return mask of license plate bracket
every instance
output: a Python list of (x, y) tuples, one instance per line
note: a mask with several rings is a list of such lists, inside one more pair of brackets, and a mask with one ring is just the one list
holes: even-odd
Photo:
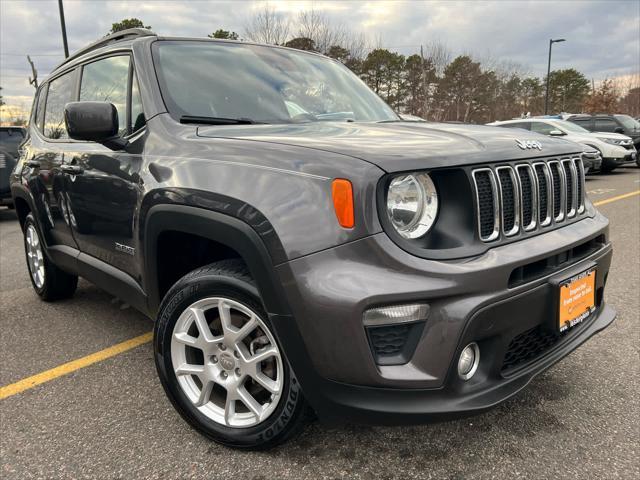
[(558, 304), (556, 320), (556, 331), (562, 333), (581, 323), (593, 313), (596, 309), (595, 300), (596, 278), (597, 270), (594, 265), (558, 283)]

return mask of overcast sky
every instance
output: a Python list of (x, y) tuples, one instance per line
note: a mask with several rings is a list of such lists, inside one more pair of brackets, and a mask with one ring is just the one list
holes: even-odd
[[(268, 4), (284, 15), (295, 16), (299, 11), (312, 8), (355, 31), (364, 33), (372, 42), (379, 42), (385, 47), (405, 54), (418, 53), (420, 45), (433, 41), (444, 42), (455, 54), (466, 53), (524, 64), (534, 75), (543, 76), (546, 72), (548, 39), (563, 37), (567, 42), (554, 46), (553, 68), (576, 68), (595, 80), (640, 72), (640, 0), (556, 0), (516, 1), (506, 0), (484, 1), (272, 1)], [(252, 13), (264, 7), (263, 1), (212, 1), (198, 0), (178, 1), (64, 0), (69, 46), (71, 53), (106, 34), (114, 22), (131, 17), (140, 18), (156, 32), (165, 35), (203, 36), (219, 28), (236, 31), (241, 34)], [(42, 79), (63, 57), (57, 0), (0, 0), (0, 85), (7, 104), (30, 103), (33, 90), (26, 78), (30, 72), (25, 55), (32, 55)]]

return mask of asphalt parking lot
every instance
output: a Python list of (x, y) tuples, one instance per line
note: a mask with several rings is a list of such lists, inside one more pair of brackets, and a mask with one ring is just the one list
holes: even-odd
[[(534, 381), (525, 392), (488, 413), (468, 419), (437, 424), (397, 428), (309, 425), (297, 440), (269, 452), (235, 452), (208, 441), (187, 426), (170, 405), (157, 378), (149, 342), (0, 400), (1, 477), (5, 479), (46, 478), (240, 478), (244, 479), (429, 478), (640, 478), (640, 195), (618, 197), (640, 189), (640, 168), (619, 169), (613, 174), (588, 177), (587, 190), (591, 198), (610, 219), (615, 252), (605, 299), (619, 311), (616, 323)], [(151, 331), (151, 321), (87, 282), (81, 281), (74, 299), (51, 304), (40, 302), (31, 287), (23, 254), (22, 236), (13, 211), (1, 209), (0, 220), (0, 386), (5, 386)]]

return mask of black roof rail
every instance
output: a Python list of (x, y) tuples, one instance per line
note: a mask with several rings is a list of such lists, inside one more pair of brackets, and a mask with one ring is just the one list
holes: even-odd
[(81, 56), (89, 52), (113, 43), (116, 43), (120, 41), (151, 36), (157, 36), (157, 34), (148, 29), (140, 28), (133, 28), (129, 29), (123, 30), (108, 35), (85, 47), (75, 52), (54, 68), (52, 71), (56, 70), (60, 67), (72, 60)]

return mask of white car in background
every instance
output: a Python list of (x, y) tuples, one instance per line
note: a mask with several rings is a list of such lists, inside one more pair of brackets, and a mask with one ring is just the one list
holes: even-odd
[(488, 125), (510, 128), (519, 128), (549, 136), (558, 136), (593, 148), (600, 152), (602, 159), (601, 171), (606, 173), (612, 171), (618, 166), (628, 163), (635, 163), (637, 154), (631, 138), (622, 134), (598, 132), (593, 133), (571, 122), (557, 119), (541, 118), (527, 118), (493, 122)]

